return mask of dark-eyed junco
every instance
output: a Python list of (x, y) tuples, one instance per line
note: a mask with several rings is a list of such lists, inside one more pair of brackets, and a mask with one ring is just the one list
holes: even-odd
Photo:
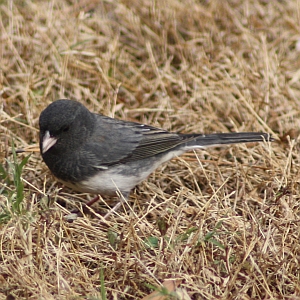
[(271, 141), (272, 137), (268, 133), (253, 132), (205, 134), (188, 134), (174, 133), (147, 125), (115, 119), (99, 114), (92, 113), (87, 108), (77, 101), (63, 99), (53, 102), (41, 113), (39, 121), (40, 131), (40, 150), (44, 161), (54, 175), (66, 185), (78, 191), (104, 195), (115, 195), (118, 189), (126, 198), (130, 191), (143, 180), (161, 164), (189, 150), (219, 145), (252, 142)]

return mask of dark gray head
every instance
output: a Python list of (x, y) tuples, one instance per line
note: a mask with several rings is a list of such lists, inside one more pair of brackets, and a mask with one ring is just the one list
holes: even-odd
[(49, 151), (53, 154), (60, 151), (66, 152), (69, 150), (73, 151), (83, 143), (91, 133), (93, 130), (95, 122), (95, 116), (79, 102), (71, 100), (61, 99), (63, 100), (58, 100), (52, 103), (41, 113), (39, 121), (40, 131), (40, 150), (43, 156)]

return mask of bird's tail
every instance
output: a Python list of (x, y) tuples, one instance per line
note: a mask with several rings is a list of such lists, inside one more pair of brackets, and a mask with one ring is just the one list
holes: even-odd
[(211, 146), (215, 146), (229, 144), (246, 143), (251, 142), (255, 142), (272, 141), (273, 139), (271, 135), (267, 133), (253, 132), (242, 132), (238, 133), (219, 133), (211, 134), (203, 135), (205, 134), (197, 135), (190, 135), (191, 139), (186, 144), (186, 148), (203, 148)]

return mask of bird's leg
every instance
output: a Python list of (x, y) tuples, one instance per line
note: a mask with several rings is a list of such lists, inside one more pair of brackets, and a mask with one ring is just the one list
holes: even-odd
[(99, 200), (99, 195), (97, 195), (97, 196), (92, 199), (93, 200), (88, 201), (85, 205), (90, 207), (91, 206), (96, 202)]
[[(125, 192), (127, 193), (120, 194), (122, 193), (118, 193), (119, 201), (116, 205), (107, 212), (103, 218), (104, 219), (106, 220), (110, 215), (118, 211), (122, 204), (128, 199), (129, 193)], [(83, 203), (82, 209), (83, 207), (83, 212), (87, 213), (91, 211), (87, 208), (90, 207), (101, 198), (99, 196), (98, 194), (96, 197), (84, 204)], [(72, 212), (67, 218), (70, 221), (72, 221), (77, 218), (80, 214), (79, 210), (77, 209), (73, 209)]]
[[(96, 202), (99, 200), (99, 195), (98, 195), (91, 200), (86, 203), (83, 203), (82, 205), (82, 209), (84, 213), (90, 213), (90, 211), (88, 207), (90, 207)], [(81, 215), (79, 210), (77, 209), (72, 209), (71, 214), (72, 215), (77, 215), (77, 218), (80, 214)]]
[(106, 214), (104, 217), (104, 219), (107, 219), (108, 217), (119, 209), (123, 203), (127, 201), (129, 194), (130, 193), (124, 193), (122, 194), (118, 193), (119, 199), (120, 199), (118, 203), (111, 209)]

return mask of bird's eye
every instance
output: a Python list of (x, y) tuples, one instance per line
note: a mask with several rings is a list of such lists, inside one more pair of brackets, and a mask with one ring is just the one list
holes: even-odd
[(69, 130), (69, 126), (66, 125), (62, 127), (61, 130), (63, 132), (67, 132)]

